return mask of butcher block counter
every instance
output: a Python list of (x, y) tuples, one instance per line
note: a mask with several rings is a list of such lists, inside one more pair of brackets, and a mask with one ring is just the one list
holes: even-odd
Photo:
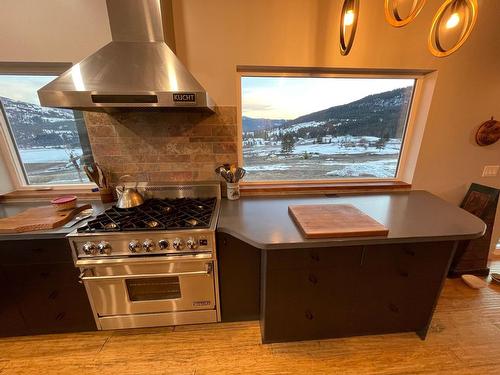
[[(459, 242), (481, 237), (487, 228), (482, 221), (469, 213), (425, 191), (412, 191), (346, 196), (315, 196), (243, 197), (237, 201), (223, 200), (218, 225), (218, 252), (222, 321), (260, 319), (263, 343), (412, 331), (425, 339), (441, 289)], [(387, 236), (306, 239), (288, 212), (289, 205), (315, 205), (320, 204), (345, 204), (352, 205), (388, 229)]]

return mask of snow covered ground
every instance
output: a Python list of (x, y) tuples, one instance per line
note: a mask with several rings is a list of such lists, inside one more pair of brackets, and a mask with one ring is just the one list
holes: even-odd
[(73, 149), (49, 148), (32, 148), (30, 149), (19, 149), (19, 151), (21, 158), (24, 163), (40, 163), (63, 162), (69, 162), (69, 153), (72, 152), (76, 156), (82, 156), (82, 148)]
[(390, 139), (384, 144), (377, 143), (380, 139), (376, 137), (355, 137), (351, 136), (339, 137), (325, 136), (320, 143), (312, 139), (298, 139), (293, 150), (290, 154), (282, 154), (280, 142), (253, 139), (253, 143), (247, 142), (243, 149), (244, 164), (248, 172), (245, 178), (250, 181), (263, 180), (323, 179), (360, 177), (369, 178), (395, 178), (401, 145), (401, 139)]
[[(379, 155), (384, 154), (398, 154), (401, 147), (401, 139), (389, 139), (383, 148), (377, 148), (375, 144), (380, 138), (375, 137), (354, 137), (350, 136), (338, 137), (327, 136), (322, 138), (324, 143), (319, 144), (313, 139), (299, 139), (296, 143), (292, 154), (316, 153), (325, 155), (348, 154), (357, 154), (374, 153)], [(249, 140), (244, 141), (244, 149), (243, 147), (244, 156), (266, 156), (272, 154), (277, 154), (281, 153), (281, 146), (280, 142), (272, 141), (266, 141), (260, 138), (254, 138), (252, 147), (248, 145), (252, 144)]]

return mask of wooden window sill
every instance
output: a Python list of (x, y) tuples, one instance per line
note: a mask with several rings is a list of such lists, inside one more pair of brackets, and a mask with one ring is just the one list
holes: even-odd
[(100, 194), (97, 192), (92, 192), (90, 188), (84, 188), (80, 189), (54, 189), (48, 190), (22, 189), (1, 195), (0, 196), (0, 202), (27, 201), (49, 201), (55, 198), (65, 195), (74, 195), (78, 197), (78, 199), (85, 200), (100, 200)]
[(351, 194), (396, 191), (407, 191), (411, 189), (411, 184), (400, 181), (367, 181), (363, 182), (300, 182), (264, 183), (242, 182), (240, 188), (242, 196), (261, 195), (292, 194), (309, 194), (316, 193), (320, 194), (324, 193), (335, 194)]

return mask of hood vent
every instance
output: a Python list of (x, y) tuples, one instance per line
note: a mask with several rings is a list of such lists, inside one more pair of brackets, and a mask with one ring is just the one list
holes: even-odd
[(160, 0), (106, 0), (112, 36), (112, 41), (90, 56), (78, 63), (38, 91), (40, 102), (43, 106), (97, 111), (127, 109), (203, 109), (213, 111), (214, 103), (204, 89), (184, 66), (164, 41), (161, 12)]

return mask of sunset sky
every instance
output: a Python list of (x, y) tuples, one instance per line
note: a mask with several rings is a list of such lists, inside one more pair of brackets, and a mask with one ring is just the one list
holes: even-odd
[(414, 85), (414, 79), (381, 79), (351, 78), (321, 78), (287, 77), (242, 77), (242, 108), (243, 116), (255, 118), (280, 119), (293, 119), (305, 114), (325, 109), (334, 106), (348, 103), (362, 98), (369, 95)]

